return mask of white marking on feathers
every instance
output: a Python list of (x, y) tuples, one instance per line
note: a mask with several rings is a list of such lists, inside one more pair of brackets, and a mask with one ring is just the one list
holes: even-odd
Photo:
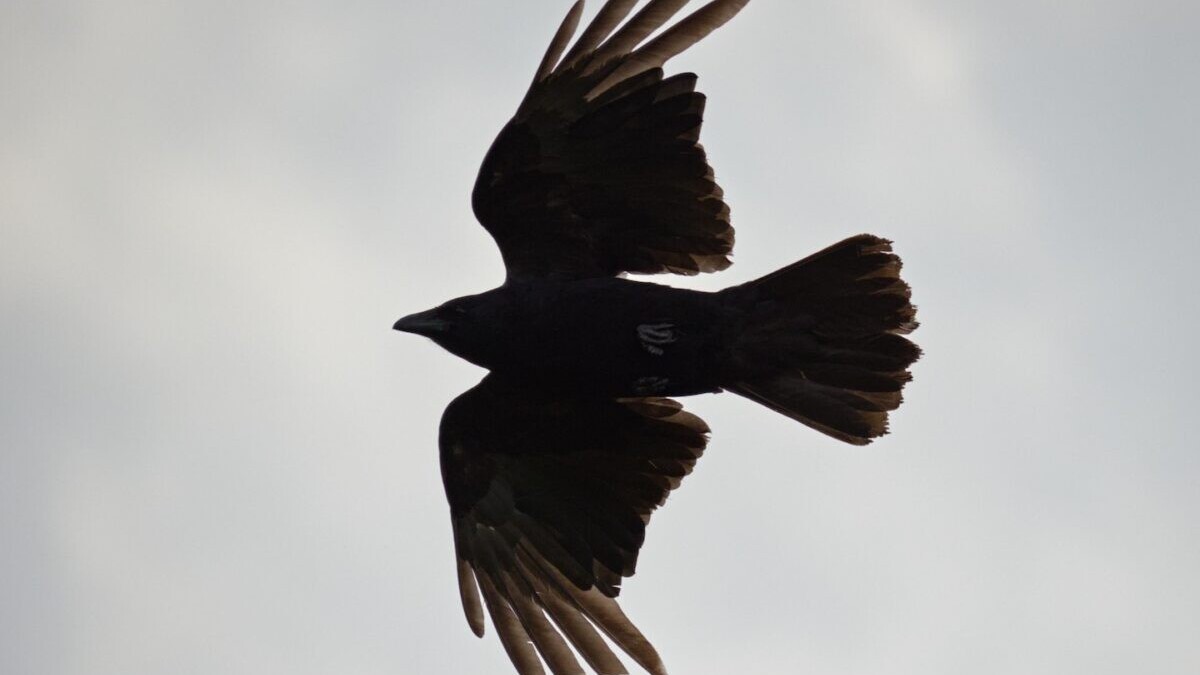
[(643, 348), (653, 355), (659, 356), (663, 354), (665, 350), (660, 346), (672, 343), (678, 339), (672, 323), (663, 322), (652, 324), (642, 324), (637, 326), (637, 333)]
[(665, 390), (669, 382), (668, 378), (650, 376), (652, 377), (643, 377), (636, 380), (633, 385), (635, 393), (639, 395), (649, 395), (659, 393)]

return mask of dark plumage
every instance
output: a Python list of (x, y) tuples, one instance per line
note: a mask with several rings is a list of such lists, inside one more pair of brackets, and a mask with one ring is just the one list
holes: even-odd
[(652, 0), (619, 28), (637, 0), (609, 0), (568, 51), (583, 5), (577, 1), (555, 36), (520, 107), (486, 154), (472, 197), (475, 213), (501, 249), (508, 275), (504, 286), (401, 319), (394, 328), (430, 337), (449, 351), (490, 371), (482, 382), (449, 405), (440, 433), (442, 472), (452, 519), (462, 601), (472, 630), (482, 636), (485, 607), (515, 667), (522, 673), (584, 673), (568, 642), (597, 674), (626, 673), (601, 633), (652, 674), (666, 672), (656, 651), (615, 604), (622, 578), (633, 574), (650, 515), (691, 470), (707, 444), (708, 426), (668, 397), (730, 390), (842, 441), (862, 445), (883, 434), (920, 350), (903, 336), (916, 327), (915, 312), (889, 241), (872, 235), (854, 236), (753, 282), (709, 294), (620, 278), (625, 272), (694, 274), (727, 268), (734, 240), (728, 210), (698, 140), (705, 100), (692, 73), (663, 78), (662, 64), (734, 16), (749, 0), (715, 0), (646, 42), (687, 0)]

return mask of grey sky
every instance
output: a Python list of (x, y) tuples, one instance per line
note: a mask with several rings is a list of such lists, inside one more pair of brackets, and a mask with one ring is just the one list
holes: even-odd
[[(482, 374), (429, 343), (388, 330), (395, 317), (501, 282), (500, 256), (470, 215), (468, 193), (481, 155), (517, 103), (568, 0), (441, 2), (14, 2), (0, 5), (0, 538), (0, 671), (71, 675), (509, 673), (500, 644), (470, 635), (456, 596), (449, 525), (437, 467), (436, 428), (443, 406)], [(1200, 673), (1200, 462), (1190, 418), (1197, 400), (1195, 262), (1200, 245), (1200, 84), (1196, 2), (757, 2), (671, 67), (698, 71), (709, 100), (704, 139), (739, 228), (734, 268), (725, 274), (677, 283), (712, 289), (754, 278), (848, 235), (866, 230), (894, 238), (920, 307), (922, 359), (890, 436), (864, 449), (846, 447), (728, 394), (687, 400), (715, 429), (708, 455), (652, 523), (637, 575), (627, 583), (622, 602), (676, 673), (1059, 674)]]

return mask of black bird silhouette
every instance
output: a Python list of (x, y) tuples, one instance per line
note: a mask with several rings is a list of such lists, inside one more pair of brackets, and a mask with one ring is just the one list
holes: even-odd
[(727, 207), (698, 140), (705, 101), (691, 73), (665, 77), (660, 66), (732, 18), (749, 0), (715, 0), (649, 40), (687, 1), (652, 0), (617, 30), (638, 0), (609, 0), (568, 51), (584, 3), (576, 2), (554, 37), (519, 108), (485, 157), (472, 194), (473, 211), (500, 248), (508, 272), (504, 286), (398, 320), (395, 329), (427, 336), (451, 352), (491, 371), (479, 384), (452, 402), (443, 416), (439, 438), (443, 479), (450, 506), (462, 603), (473, 632), (483, 635), (485, 606), (514, 665), (524, 675), (543, 672), (542, 659), (555, 674), (584, 673), (568, 642), (598, 674), (626, 673), (600, 632), (652, 674), (667, 672), (654, 648), (615, 603), (621, 580), (633, 574), (650, 515), (692, 469), (707, 444), (708, 426), (668, 397), (730, 390), (835, 438), (858, 445), (886, 433), (888, 412), (897, 407), (919, 349), (902, 335), (916, 327), (914, 307), (889, 241), (872, 235), (856, 235), (755, 281), (710, 294), (624, 279), (624, 274), (713, 272), (727, 268), (734, 238)]

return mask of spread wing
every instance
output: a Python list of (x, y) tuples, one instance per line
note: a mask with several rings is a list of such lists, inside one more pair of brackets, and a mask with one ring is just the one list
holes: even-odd
[(452, 517), (461, 598), (469, 624), (478, 636), (484, 632), (483, 607), (487, 608), (504, 647), (521, 675), (543, 674), (539, 654), (555, 674), (584, 672), (566, 644), (571, 643), (598, 674), (627, 672), (600, 636), (601, 631), (650, 673), (666, 673), (656, 651), (615, 602), (622, 576), (632, 576), (650, 515), (691, 470), (708, 442), (706, 424), (670, 399), (573, 399), (528, 391), (493, 374), (449, 405), (441, 421), (440, 448), (443, 478)]
[(652, 0), (614, 33), (638, 0), (608, 0), (569, 51), (562, 56), (578, 23), (583, 1), (576, 2), (555, 36), (518, 111), (499, 134), (484, 160), (472, 194), (473, 211), (500, 247), (510, 280), (534, 277), (581, 278), (611, 276), (624, 272), (697, 274), (728, 268), (734, 239), (727, 208), (699, 140), (705, 97), (695, 90), (696, 75), (687, 73), (665, 78), (660, 66), (732, 18), (749, 0), (714, 0), (649, 41), (645, 39), (665, 24), (688, 0)]

